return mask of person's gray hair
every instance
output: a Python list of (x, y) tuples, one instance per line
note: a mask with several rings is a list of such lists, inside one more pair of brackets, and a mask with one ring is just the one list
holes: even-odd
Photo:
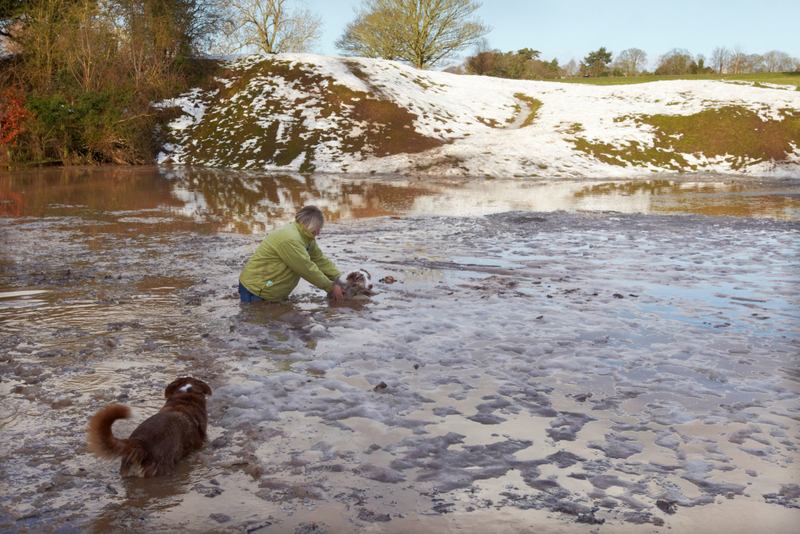
[(318, 230), (321, 230), (325, 222), (324, 216), (321, 210), (315, 206), (311, 205), (305, 206), (296, 214), (295, 220), (299, 223), (303, 225), (308, 232), (312, 233)]

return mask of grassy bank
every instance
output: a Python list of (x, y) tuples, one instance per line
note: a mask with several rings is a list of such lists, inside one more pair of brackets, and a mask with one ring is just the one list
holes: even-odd
[[(168, 147), (160, 162), (240, 169), (296, 170), (300, 172), (413, 173), (479, 176), (557, 177), (677, 172), (786, 173), (798, 165), (800, 134), (800, 93), (780, 81), (800, 79), (790, 75), (747, 75), (724, 86), (675, 77), (639, 77), (638, 82), (673, 79), (675, 83), (626, 85), (612, 91), (588, 87), (416, 71), (395, 62), (290, 55), (271, 57), (247, 57), (219, 66), (211, 85), (167, 104), (176, 123), (163, 131)], [(610, 78), (587, 81), (594, 84), (638, 80)], [(752, 89), (753, 82), (765, 89)]]
[(576, 148), (606, 163), (613, 165), (652, 165), (676, 171), (698, 171), (698, 165), (687, 159), (689, 155), (725, 161), (735, 170), (742, 171), (749, 165), (754, 165), (767, 161), (785, 161), (800, 137), (800, 117), (788, 111), (780, 111), (780, 120), (766, 120), (754, 112), (740, 106), (729, 106), (718, 109), (710, 109), (697, 114), (683, 116), (673, 115), (641, 116), (631, 119), (638, 123), (649, 125), (654, 133), (653, 145), (648, 147), (632, 140), (627, 147), (619, 148), (606, 143), (599, 143), (576, 137)]

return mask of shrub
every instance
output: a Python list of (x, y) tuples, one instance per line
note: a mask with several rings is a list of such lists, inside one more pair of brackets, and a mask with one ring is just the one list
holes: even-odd
[(26, 123), (31, 117), (30, 111), (25, 107), (26, 101), (15, 89), (11, 88), (4, 91), (0, 91), (0, 146), (6, 146), (5, 156), (9, 167), (13, 159), (11, 148), (16, 146), (18, 137), (25, 131)]
[[(31, 96), (28, 100), (28, 108), (36, 117), (30, 123), (25, 139), (27, 148), (26, 159), (40, 163), (59, 162), (63, 164), (142, 163), (151, 161), (154, 150), (152, 134), (155, 124), (154, 113), (148, 113), (148, 107), (137, 108), (136, 103), (131, 101), (132, 96), (121, 92), (86, 92), (70, 102), (62, 95), (41, 97)], [(129, 117), (122, 116), (127, 110)]]
[(30, 112), (25, 106), (26, 102), (25, 98), (19, 94), (15, 89), (11, 88), (4, 91), (0, 91), (0, 145), (16, 146), (17, 137), (24, 131), (25, 123), (30, 117)]

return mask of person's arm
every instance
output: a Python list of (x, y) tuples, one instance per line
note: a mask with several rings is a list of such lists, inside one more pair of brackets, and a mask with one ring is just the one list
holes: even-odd
[[(308, 251), (305, 249), (300, 241), (291, 240), (281, 243), (276, 249), (281, 260), (295, 273), (313, 285), (327, 292), (333, 291), (335, 286), (331, 280), (317, 265), (311, 258)], [(331, 267), (333, 264), (329, 260)]]
[(314, 263), (330, 280), (334, 280), (342, 274), (335, 266), (333, 262), (323, 254), (316, 241), (313, 241), (308, 251), (310, 258)]

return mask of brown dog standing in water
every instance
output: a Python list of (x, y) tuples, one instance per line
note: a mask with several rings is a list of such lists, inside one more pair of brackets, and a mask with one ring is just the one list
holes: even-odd
[(120, 475), (124, 477), (130, 475), (144, 477), (160, 476), (170, 471), (178, 460), (189, 453), (202, 447), (205, 440), (208, 420), (205, 397), (212, 394), (210, 387), (203, 381), (189, 377), (177, 378), (165, 388), (166, 403), (160, 411), (140, 424), (127, 439), (117, 439), (111, 431), (114, 420), (131, 417), (131, 409), (121, 405), (111, 405), (97, 412), (90, 421), (88, 431), (88, 448), (98, 457), (111, 460), (121, 457)]

